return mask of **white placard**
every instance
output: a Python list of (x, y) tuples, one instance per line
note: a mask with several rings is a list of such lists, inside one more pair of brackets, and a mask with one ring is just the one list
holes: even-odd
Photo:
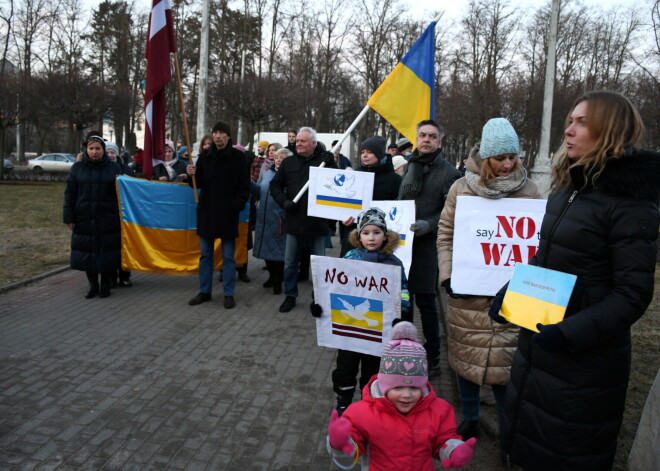
[(374, 177), (373, 172), (358, 172), (350, 170), (346, 170), (327, 168), (311, 167), (308, 203), (308, 215), (318, 217), (343, 221), (351, 216), (356, 217), (362, 211), (370, 207), (373, 193)]
[(384, 344), (389, 340), (392, 320), (400, 316), (401, 288), (401, 268), (397, 266), (331, 257), (311, 256), (311, 265), (315, 302), (322, 306), (323, 314), (317, 321), (317, 341), (319, 346), (348, 350), (377, 356), (381, 356)]
[(540, 228), (545, 211), (547, 200), (515, 198), (491, 199), (473, 196), (457, 196), (453, 243), (451, 287), (455, 293), (494, 296), (504, 284), (510, 280), (515, 264), (519, 262), (528, 264), (538, 249)]
[(396, 231), (400, 237), (400, 244), (394, 254), (402, 261), (406, 275), (408, 278), (412, 259), (412, 252), (414, 233), (410, 230), (410, 226), (414, 223), (416, 214), (415, 200), (384, 200), (382, 201), (372, 201), (371, 206), (381, 209), (387, 216), (387, 222), (388, 230)]

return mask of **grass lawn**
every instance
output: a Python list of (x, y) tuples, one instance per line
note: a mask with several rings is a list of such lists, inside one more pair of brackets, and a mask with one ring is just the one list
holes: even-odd
[(0, 232), (2, 239), (0, 246), (0, 256), (2, 260), (0, 267), (0, 286), (25, 279), (69, 264), (70, 246), (70, 231), (62, 222), (62, 210), (65, 184), (61, 182), (40, 182), (0, 181)]

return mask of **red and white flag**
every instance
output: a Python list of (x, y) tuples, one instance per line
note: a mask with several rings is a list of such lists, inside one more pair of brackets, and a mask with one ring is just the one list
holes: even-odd
[(143, 176), (150, 179), (153, 172), (153, 159), (162, 160), (164, 153), (166, 107), (165, 98), (165, 87), (171, 79), (170, 53), (176, 52), (176, 46), (170, 0), (153, 0), (148, 29), (146, 50), (147, 68), (146, 78), (145, 103), (146, 126), (145, 130), (144, 149)]

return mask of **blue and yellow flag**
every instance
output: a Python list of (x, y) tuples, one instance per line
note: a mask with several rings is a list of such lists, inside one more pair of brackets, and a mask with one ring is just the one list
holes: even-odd
[[(196, 205), (192, 189), (187, 184), (159, 182), (122, 176), (117, 178), (117, 186), (121, 216), (122, 246), (122, 265), (123, 269), (177, 275), (190, 275), (198, 272), (200, 252), (199, 239), (196, 233)], [(236, 249), (235, 258), (238, 266), (247, 262), (247, 243), (249, 208), (249, 201), (239, 216), (239, 235), (236, 241)], [(221, 241), (217, 239), (215, 247), (214, 265), (217, 270), (222, 266)]]
[(423, 120), (435, 119), (435, 75), (434, 66), (435, 48), (434, 29), (436, 22), (432, 22), (408, 52), (369, 99), (367, 104), (393, 126), (412, 143), (416, 143), (416, 124)]

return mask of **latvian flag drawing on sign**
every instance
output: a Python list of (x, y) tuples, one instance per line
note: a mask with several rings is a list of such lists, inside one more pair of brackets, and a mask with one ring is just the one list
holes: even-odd
[(383, 337), (382, 333), (383, 321), (383, 302), (378, 300), (346, 295), (340, 295), (331, 293), (330, 298), (332, 318), (332, 334), (361, 339), (374, 342), (382, 342)]

